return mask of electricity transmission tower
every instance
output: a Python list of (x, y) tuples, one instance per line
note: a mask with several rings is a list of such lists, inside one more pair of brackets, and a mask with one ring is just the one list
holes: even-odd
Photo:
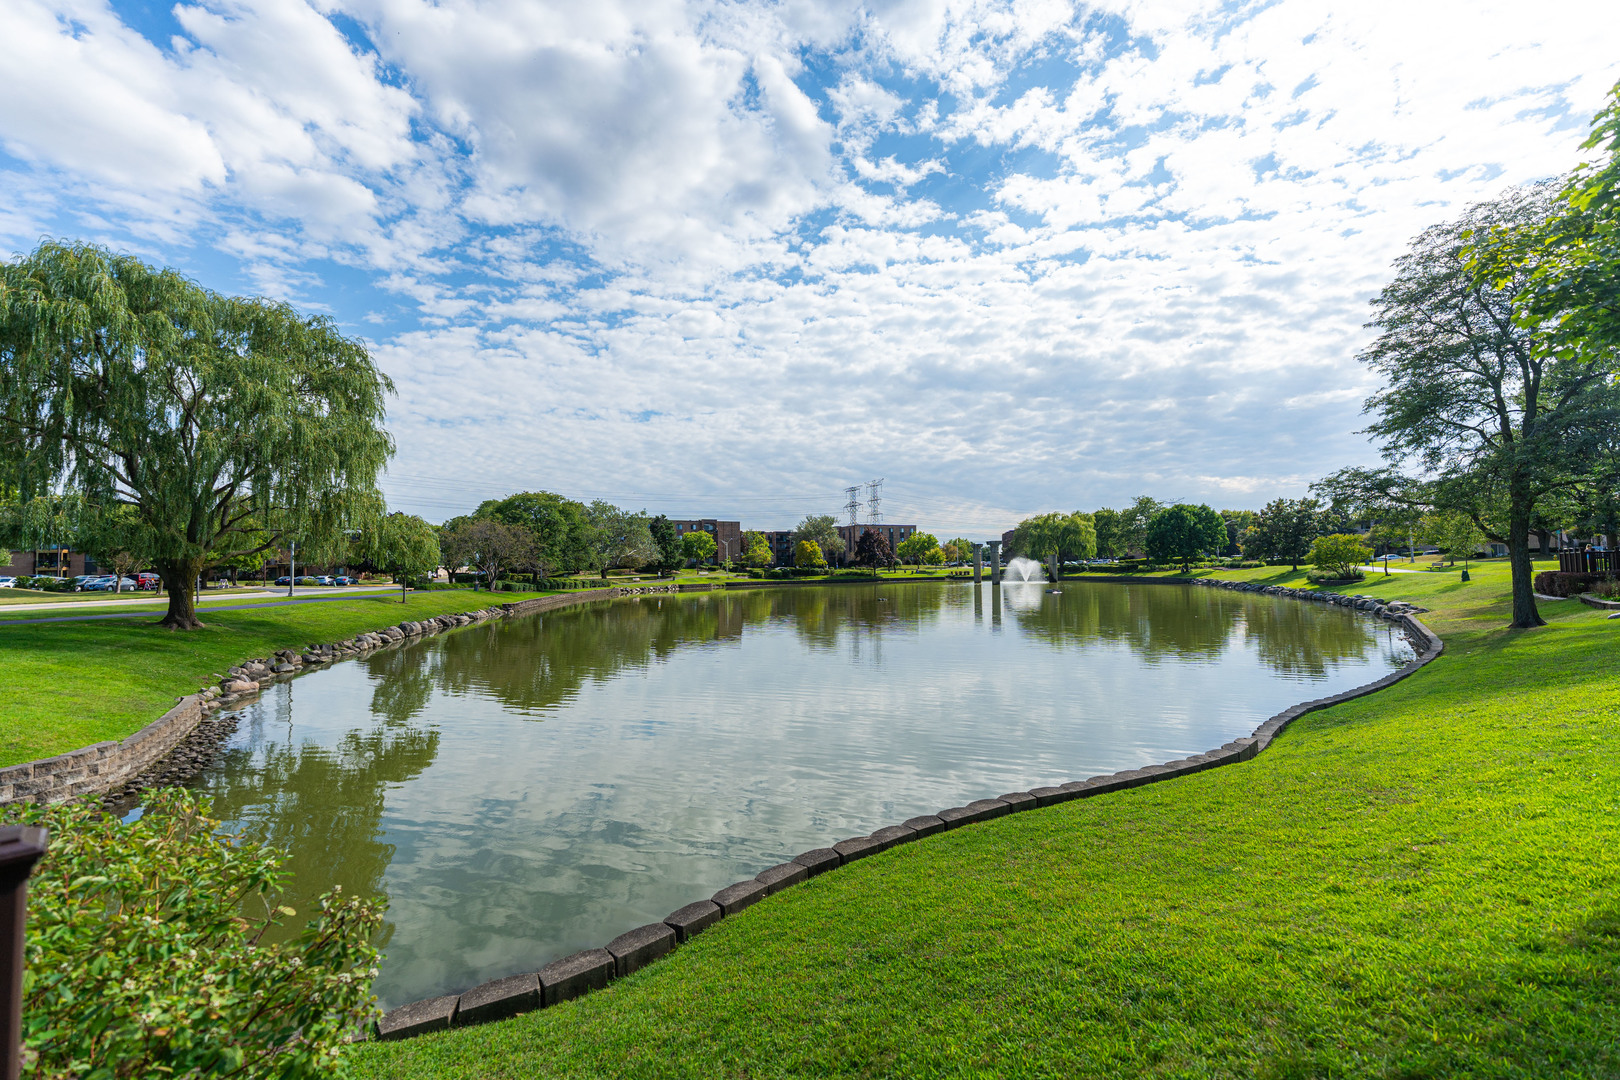
[(845, 488), (847, 501), (844, 509), (848, 515), (848, 522), (851, 527), (857, 526), (860, 507), (859, 495), (860, 491), (860, 484)]
[(867, 500), (869, 524), (882, 524), (881, 495), (881, 486), (884, 482), (883, 477), (867, 482)]

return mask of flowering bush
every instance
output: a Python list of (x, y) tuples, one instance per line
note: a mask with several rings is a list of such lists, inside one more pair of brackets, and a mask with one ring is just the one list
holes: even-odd
[(378, 902), (328, 893), (298, 939), (277, 945), (260, 941), (267, 928), (297, 912), (274, 902), (283, 880), (279, 854), (253, 841), (220, 832), (207, 803), (182, 788), (147, 792), (145, 814), (127, 825), (84, 803), (30, 806), (10, 818), (50, 829), (49, 848), (30, 882), (23, 1011), (25, 1075), (58, 1080), (119, 1080), (129, 1076), (295, 1078), (342, 1075), (344, 1038), (369, 1021), (376, 1009), (370, 990), (378, 954), (371, 943), (382, 920)]

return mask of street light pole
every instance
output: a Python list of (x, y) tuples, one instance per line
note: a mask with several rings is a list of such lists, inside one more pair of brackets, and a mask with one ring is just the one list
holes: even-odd
[(294, 596), (294, 587), (296, 580), (296, 541), (290, 541), (289, 566), (289, 573), (288, 598)]

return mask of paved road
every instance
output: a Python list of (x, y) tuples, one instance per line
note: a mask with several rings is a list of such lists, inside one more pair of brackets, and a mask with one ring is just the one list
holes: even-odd
[[(164, 613), (165, 608), (146, 608), (107, 613), (85, 614), (23, 619), (0, 619), (0, 626), (22, 625), (129, 618), (136, 618)], [(198, 607), (198, 615), (216, 611), (246, 610), (355, 599), (356, 593), (341, 594), (340, 590), (334, 590), (340, 594), (287, 599), (271, 602), (236, 604), (211, 604)], [(361, 596), (395, 592), (395, 589), (367, 589)]]

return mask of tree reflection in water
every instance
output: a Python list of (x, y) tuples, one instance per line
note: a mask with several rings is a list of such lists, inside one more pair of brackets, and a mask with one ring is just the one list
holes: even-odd
[(409, 642), (275, 687), (248, 714), (220, 764), (199, 779), (221, 814), (290, 853), (291, 904), (302, 912), (331, 885), (369, 895), (390, 894), (393, 935), (377, 993), (393, 1004), (526, 969), (603, 940), (806, 848), (981, 795), (1158, 761), (1222, 744), (1288, 703), (1366, 681), (1390, 669), (1397, 648), (1363, 618), (1284, 600), (1203, 589), (1066, 583), (1060, 596), (1036, 588), (933, 584), (747, 590), (597, 603)]
[(1213, 659), (1229, 651), (1241, 637), (1272, 670), (1292, 675), (1315, 676), (1344, 661), (1365, 661), (1380, 646), (1377, 638), (1368, 635), (1364, 616), (1332, 607), (1303, 604), (1295, 600), (1189, 586), (1092, 584), (1081, 582), (1066, 583), (1060, 597), (1046, 594), (1042, 586), (1017, 585), (1006, 589), (1007, 607), (1014, 613), (1023, 634), (1067, 648), (1093, 641), (1121, 643), (1149, 663), (1168, 658), (1183, 660)]

